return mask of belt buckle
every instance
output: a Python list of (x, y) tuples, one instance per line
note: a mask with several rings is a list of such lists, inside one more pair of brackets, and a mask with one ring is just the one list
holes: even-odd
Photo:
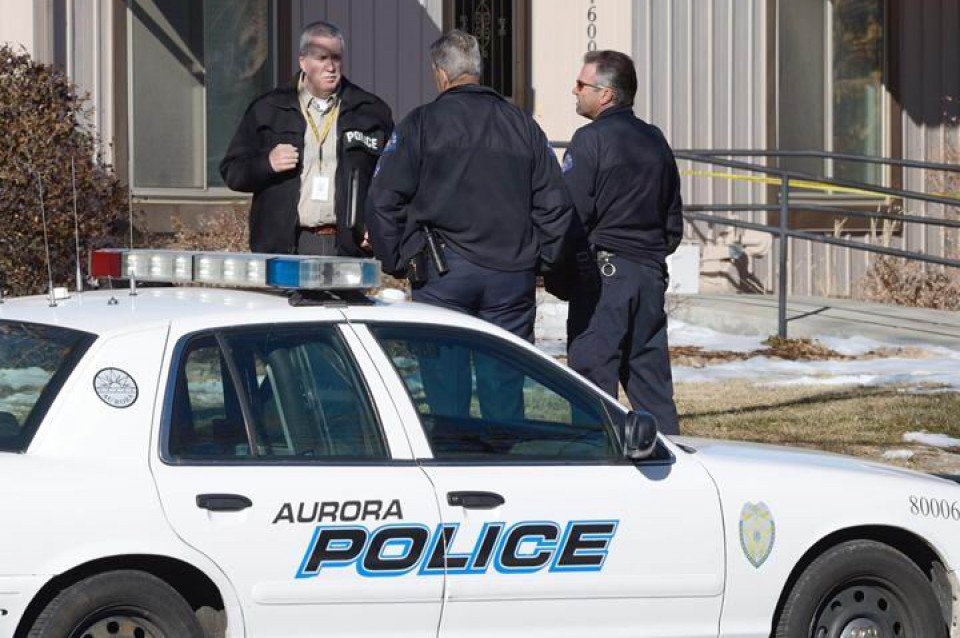
[(320, 236), (331, 236), (336, 235), (336, 226), (332, 224), (328, 225), (321, 225), (309, 227), (301, 227), (308, 232)]

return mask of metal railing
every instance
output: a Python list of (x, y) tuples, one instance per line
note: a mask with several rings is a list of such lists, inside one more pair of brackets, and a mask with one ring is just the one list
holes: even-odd
[[(773, 204), (688, 205), (684, 209), (685, 218), (689, 220), (755, 230), (775, 235), (778, 241), (778, 337), (787, 338), (787, 308), (789, 257), (789, 239), (793, 238), (927, 263), (960, 268), (960, 260), (907, 250), (862, 243), (818, 233), (790, 228), (791, 198), (791, 183), (797, 181), (838, 187), (905, 200), (960, 207), (960, 199), (918, 191), (882, 186), (841, 178), (821, 176), (725, 158), (739, 157), (790, 158), (808, 158), (892, 166), (904, 168), (960, 173), (960, 165), (873, 157), (817, 151), (698, 150), (681, 150), (675, 152), (677, 159), (773, 176), (779, 181), (778, 202)], [(960, 229), (960, 220), (911, 215), (861, 211), (838, 207), (804, 203), (802, 210), (835, 215), (918, 224), (942, 228)], [(750, 212), (755, 211), (779, 212), (778, 225), (763, 224), (717, 216), (718, 212)]]
[[(779, 161), (783, 158), (815, 159), (944, 172), (960, 174), (960, 165), (818, 151), (729, 150), (675, 150), (675, 156), (679, 160), (768, 176), (777, 187), (774, 204), (700, 204), (683, 206), (685, 220), (758, 231), (774, 235), (778, 242), (778, 337), (787, 338), (787, 307), (789, 260), (789, 242), (791, 238), (943, 266), (960, 268), (960, 260), (907, 250), (858, 242), (815, 232), (793, 229), (790, 225), (790, 213), (797, 209), (839, 216), (924, 225), (941, 228), (960, 229), (960, 220), (862, 210), (805, 202), (801, 206), (793, 207), (791, 194), (797, 182), (808, 185), (812, 182), (827, 187), (833, 187), (897, 199), (943, 205), (960, 209), (960, 197), (956, 197), (878, 185), (847, 179), (817, 175), (734, 159), (746, 157)], [(733, 213), (779, 212), (779, 221), (776, 225), (718, 216), (717, 213)], [(565, 147), (568, 143), (552, 143), (559, 148)]]

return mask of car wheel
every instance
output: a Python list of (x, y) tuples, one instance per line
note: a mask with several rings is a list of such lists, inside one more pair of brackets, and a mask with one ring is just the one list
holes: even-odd
[(882, 543), (864, 540), (846, 542), (830, 549), (813, 561), (802, 573), (790, 592), (781, 614), (775, 634), (776, 638), (946, 638), (947, 630), (939, 604), (931, 583), (920, 569), (902, 553)]
[(64, 590), (53, 599), (41, 613), (28, 634), (28, 638), (204, 638), (204, 634), (191, 607), (174, 589), (161, 580), (149, 574), (136, 571), (113, 571), (90, 577)]

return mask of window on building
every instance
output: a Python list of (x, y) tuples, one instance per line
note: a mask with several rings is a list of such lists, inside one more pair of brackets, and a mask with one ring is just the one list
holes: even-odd
[[(829, 102), (832, 150), (838, 152), (874, 156), (884, 155), (883, 85), (884, 73), (884, 21), (883, 0), (832, 0), (830, 16), (832, 20), (831, 82), (832, 98)], [(873, 183), (881, 183), (882, 167), (865, 164), (838, 163), (834, 168), (834, 176)]]
[(223, 187), (217, 167), (243, 113), (252, 99), (276, 85), (275, 2), (266, 0), (130, 0), (129, 29), (132, 160), (132, 181), (135, 189), (205, 189)]
[[(884, 155), (887, 120), (885, 113), (885, 33), (886, 29), (885, 0), (792, 0), (779, 3), (780, 67), (779, 148), (797, 150), (823, 150), (852, 154), (878, 156)], [(797, 159), (787, 162), (788, 168), (870, 183), (882, 183), (884, 173), (881, 167), (862, 163)]]

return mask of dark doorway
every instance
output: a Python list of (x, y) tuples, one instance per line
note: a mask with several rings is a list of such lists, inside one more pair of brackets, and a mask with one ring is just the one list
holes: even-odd
[(457, 28), (472, 34), (478, 39), (484, 66), (483, 84), (493, 88), (517, 105), (525, 108), (527, 104), (529, 33), (529, 0), (444, 0), (444, 31)]

